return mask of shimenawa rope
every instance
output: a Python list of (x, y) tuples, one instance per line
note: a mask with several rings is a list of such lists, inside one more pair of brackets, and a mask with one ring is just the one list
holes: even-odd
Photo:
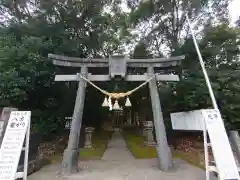
[(117, 99), (125, 97), (130, 95), (138, 90), (142, 87), (146, 85), (155, 75), (155, 74), (151, 76), (151, 77), (141, 84), (135, 88), (131, 90), (124, 93), (123, 92), (119, 93), (111, 93), (107, 91), (102, 89), (96, 85), (88, 79), (83, 76), (79, 74), (78, 74), (80, 78), (84, 79), (87, 82), (95, 88), (110, 98), (115, 99)]

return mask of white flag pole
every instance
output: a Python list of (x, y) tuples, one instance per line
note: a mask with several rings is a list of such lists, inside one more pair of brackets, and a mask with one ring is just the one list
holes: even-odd
[[(208, 87), (209, 92), (212, 102), (214, 109), (218, 109), (218, 105), (217, 105), (216, 101), (211, 85), (206, 69), (204, 63), (201, 53), (199, 49), (199, 47), (196, 40), (194, 31), (193, 30), (192, 26), (187, 13), (186, 12), (186, 17), (189, 27), (191, 33), (195, 48), (197, 52), (198, 58), (203, 72), (207, 87)], [(210, 180), (209, 167), (209, 159), (208, 148), (207, 135), (206, 122), (204, 122), (203, 136), (204, 138), (204, 154), (205, 160), (206, 176), (206, 180)]]
[(189, 27), (193, 40), (195, 48), (197, 52), (198, 58), (203, 72), (204, 76), (209, 92), (212, 102), (214, 109), (218, 109), (218, 105), (217, 105), (216, 101), (211, 85), (206, 69), (204, 63), (203, 59), (198, 46), (195, 36), (193, 29), (191, 24), (187, 13), (186, 12), (186, 17)]

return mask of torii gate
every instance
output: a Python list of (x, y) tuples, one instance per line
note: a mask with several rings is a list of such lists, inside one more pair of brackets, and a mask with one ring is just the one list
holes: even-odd
[[(167, 141), (165, 128), (157, 85), (157, 81), (179, 81), (179, 76), (172, 74), (155, 74), (154, 68), (170, 68), (179, 64), (180, 61), (186, 57), (181, 56), (166, 58), (142, 59), (131, 59), (121, 56), (114, 56), (107, 59), (83, 58), (68, 57), (59, 55), (49, 54), (48, 57), (53, 60), (53, 64), (58, 66), (73, 67), (78, 67), (81, 69), (80, 74), (72, 75), (55, 75), (55, 81), (79, 81), (77, 93), (71, 126), (68, 145), (64, 152), (62, 163), (62, 171), (65, 173), (70, 173), (78, 171), (78, 162), (80, 149), (79, 148), (79, 140), (84, 104), (86, 87), (87, 83), (86, 79), (90, 81), (109, 81), (116, 78), (120, 78), (126, 81), (147, 81), (149, 77), (153, 77), (148, 83), (150, 92), (154, 123), (156, 134), (157, 145), (156, 147), (159, 165), (159, 168), (163, 171), (169, 170), (172, 166), (172, 155)], [(103, 75), (93, 75), (88, 73), (88, 67), (109, 67), (109, 74)], [(127, 75), (127, 67), (136, 68), (140, 67), (146, 69), (146, 73), (142, 75)]]

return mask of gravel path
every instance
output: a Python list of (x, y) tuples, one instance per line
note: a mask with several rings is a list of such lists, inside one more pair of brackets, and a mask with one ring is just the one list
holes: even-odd
[[(73, 174), (69, 176), (59, 175), (59, 171), (61, 166), (60, 162), (58, 163), (46, 166), (39, 171), (29, 176), (28, 180), (50, 180), (59, 179), (82, 180), (205, 180), (205, 173), (204, 171), (189, 164), (179, 159), (174, 161), (174, 169), (168, 172), (162, 172), (158, 169), (157, 160), (155, 159), (135, 159), (126, 147), (126, 145), (120, 133), (115, 131), (109, 143), (106, 151), (103, 156), (102, 160), (86, 161), (80, 161), (79, 164), (81, 170), (79, 173)], [(211, 180), (215, 180), (214, 176)]]
[(112, 136), (112, 139), (109, 141), (108, 146), (102, 158), (102, 160), (111, 161), (126, 161), (133, 160), (135, 159), (127, 147), (125, 142), (120, 132), (114, 132)]

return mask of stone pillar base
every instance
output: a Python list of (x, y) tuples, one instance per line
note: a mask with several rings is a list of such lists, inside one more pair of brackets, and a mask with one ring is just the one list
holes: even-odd
[(120, 132), (121, 131), (120, 128), (114, 128), (115, 133), (116, 132)]
[(79, 170), (80, 170), (78, 165), (80, 149), (65, 149), (62, 162), (62, 166), (61, 173), (64, 174), (69, 174), (77, 172), (79, 172)]
[(156, 145), (157, 145), (155, 141), (145, 141), (144, 144), (145, 146), (150, 147), (156, 147)]
[(84, 148), (93, 148), (93, 145), (91, 144), (86, 144), (85, 143)]

